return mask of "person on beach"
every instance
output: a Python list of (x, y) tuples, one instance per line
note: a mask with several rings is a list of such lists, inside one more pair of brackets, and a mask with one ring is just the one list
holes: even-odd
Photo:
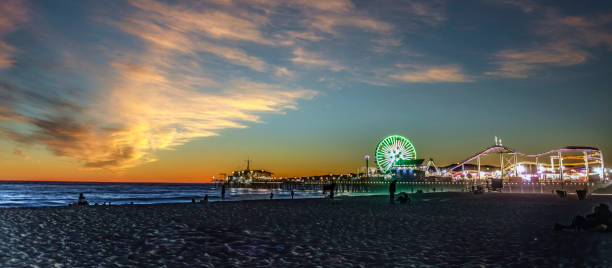
[(207, 204), (208, 204), (208, 195), (206, 194), (201, 202)]
[(83, 194), (84, 193), (80, 193), (78, 200), (76, 204), (77, 205), (81, 206), (82, 205), (86, 206), (89, 205), (89, 204)]
[(410, 198), (407, 193), (403, 192), (401, 192), (398, 196), (397, 201), (401, 202), (399, 203), (402, 204), (410, 204), (411, 199)]
[(332, 181), (331, 185), (330, 186), (330, 199), (332, 199), (333, 201), (334, 197), (335, 188), (336, 186), (335, 181)]
[(395, 179), (390, 183), (389, 187), (390, 201), (391, 204), (394, 204), (395, 202), (395, 198), (396, 186), (397, 180)]
[(221, 199), (223, 200), (225, 197), (225, 184), (223, 184), (221, 191)]
[(564, 225), (556, 223), (553, 230), (559, 231), (568, 229), (571, 230), (580, 230), (593, 231), (608, 232), (612, 231), (612, 212), (610, 212), (609, 207), (605, 204), (602, 203), (594, 207), (594, 213), (586, 215), (586, 217), (579, 215), (575, 216), (572, 221), (571, 225)]
[(291, 198), (294, 199), (294, 190), (291, 190)]
[(270, 193), (270, 200), (272, 200), (274, 195), (272, 190)]

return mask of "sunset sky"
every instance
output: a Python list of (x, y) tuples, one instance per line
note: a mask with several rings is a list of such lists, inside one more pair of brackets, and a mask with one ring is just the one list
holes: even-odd
[(279, 177), (351, 172), (364, 165), (363, 155), (372, 154), (379, 140), (391, 134), (406, 136), (414, 143), (419, 158), (433, 158), (440, 165), (457, 162), (493, 143), (493, 136), (501, 136), (505, 145), (529, 154), (571, 145), (593, 146), (602, 149), (609, 168), (612, 164), (612, 1), (530, 1), (514, 0), (447, 1), (253, 0), (167, 1), (145, 0), (121, 1), (32, 1), (2, 0), (0, 8), (0, 180), (155, 181), (173, 182), (206, 181), (222, 173), (245, 167), (247, 158), (253, 159), (252, 167), (269, 169)]

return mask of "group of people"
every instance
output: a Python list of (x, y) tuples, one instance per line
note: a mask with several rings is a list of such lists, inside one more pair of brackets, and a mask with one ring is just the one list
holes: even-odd
[[(82, 194), (81, 192), (78, 197), (77, 202), (71, 203), (70, 202), (69, 206), (89, 206), (91, 205), (84, 196), (83, 192)], [(96, 206), (100, 205), (105, 206), (111, 206), (111, 202), (109, 200), (108, 205), (105, 201), (103, 204), (98, 204), (97, 202), (92, 205)], [(130, 201), (130, 205), (132, 205), (135, 203), (131, 202)]]
[(400, 202), (400, 204), (405, 204), (410, 203), (411, 200), (407, 193), (403, 192), (399, 193), (399, 195), (397, 199), (395, 199), (395, 195), (396, 189), (397, 180), (394, 179), (390, 184), (389, 186), (390, 202), (391, 204), (395, 204), (395, 200), (396, 201)]
[(612, 213), (609, 209), (608, 205), (601, 203), (594, 207), (594, 212), (585, 216), (579, 215), (574, 217), (570, 225), (565, 225), (557, 223), (554, 227), (554, 230), (560, 231), (565, 230), (583, 230), (587, 231), (612, 232)]
[(324, 185), (323, 188), (323, 194), (325, 195), (328, 190), (329, 192), (329, 198), (333, 200), (334, 199), (334, 195), (336, 190), (336, 184), (333, 180), (332, 183), (328, 185)]
[(88, 206), (89, 204), (85, 197), (83, 193), (80, 193), (77, 202), (76, 202), (71, 205), (80, 206)]

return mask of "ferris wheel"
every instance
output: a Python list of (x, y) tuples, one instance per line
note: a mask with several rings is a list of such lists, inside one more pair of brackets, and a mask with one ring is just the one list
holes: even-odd
[(376, 158), (377, 164), (382, 173), (388, 173), (394, 166), (401, 165), (401, 161), (412, 160), (416, 159), (416, 151), (413, 145), (407, 138), (397, 135), (393, 135), (387, 137), (380, 142), (377, 146), (376, 151)]

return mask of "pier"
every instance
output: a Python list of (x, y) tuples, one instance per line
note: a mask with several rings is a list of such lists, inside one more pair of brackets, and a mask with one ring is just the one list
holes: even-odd
[[(574, 193), (578, 190), (586, 190), (590, 193), (598, 189), (604, 188), (612, 184), (611, 182), (504, 182), (503, 187), (495, 192), (506, 193), (526, 193), (541, 194), (552, 193), (556, 190), (562, 190), (567, 191), (570, 195)], [(445, 182), (414, 182), (398, 181), (396, 187), (396, 192), (416, 193), (420, 191), (424, 193), (443, 192), (469, 192), (474, 189), (471, 187), (484, 186), (485, 190), (492, 191), (490, 183), (482, 182), (459, 181)], [(272, 181), (270, 182), (256, 182), (248, 184), (235, 183), (230, 185), (231, 188), (240, 188), (263, 189), (286, 191), (323, 191), (325, 185), (331, 185), (331, 181), (313, 182), (292, 182)], [(336, 181), (335, 193), (389, 194), (389, 181), (360, 181), (355, 182), (347, 181)]]

